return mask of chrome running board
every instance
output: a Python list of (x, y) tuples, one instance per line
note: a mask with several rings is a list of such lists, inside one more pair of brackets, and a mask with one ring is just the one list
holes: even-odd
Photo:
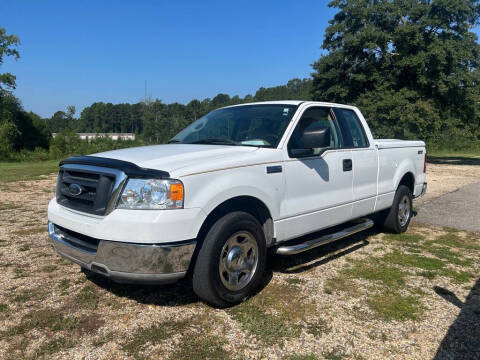
[(333, 233), (324, 235), (318, 238), (306, 241), (298, 244), (281, 246), (276, 249), (276, 254), (283, 255), (291, 255), (306, 251), (314, 248), (320, 246), (333, 242), (348, 236), (362, 231), (370, 228), (374, 226), (374, 222), (367, 218), (362, 218), (357, 220), (355, 225), (346, 228), (338, 232)]

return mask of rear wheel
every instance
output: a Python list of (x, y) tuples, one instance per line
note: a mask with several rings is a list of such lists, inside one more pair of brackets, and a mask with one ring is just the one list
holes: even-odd
[(196, 294), (204, 301), (217, 307), (226, 307), (239, 303), (257, 291), (262, 282), (266, 261), (266, 250), (264, 234), (261, 225), (252, 215), (239, 211), (228, 214), (217, 220), (208, 232), (205, 238), (194, 267), (193, 276), (193, 288)]
[(406, 231), (410, 222), (412, 214), (412, 198), (413, 198), (411, 190), (406, 185), (400, 185), (395, 194), (393, 203), (391, 208), (379, 215), (379, 222), (385, 231), (395, 233), (402, 233)]

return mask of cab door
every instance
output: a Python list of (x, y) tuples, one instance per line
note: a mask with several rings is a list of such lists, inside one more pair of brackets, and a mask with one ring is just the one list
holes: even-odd
[(334, 108), (334, 113), (341, 131), (344, 148), (351, 148), (352, 154), (353, 184), (353, 195), (352, 218), (356, 218), (373, 213), (375, 208), (377, 195), (378, 155), (378, 150), (370, 143), (360, 119), (352, 109), (344, 108)]
[[(328, 107), (311, 106), (304, 110), (291, 135), (284, 150), (285, 163), (284, 161), (286, 187), (284, 199), (280, 211), (280, 219), (275, 223), (277, 241), (286, 240), (348, 221), (351, 217), (352, 209), (353, 187), (352, 155), (350, 149), (341, 149), (341, 141), (338, 127), (332, 109)], [(301, 136), (306, 129), (329, 127), (330, 135), (330, 144), (323, 148), (314, 148), (311, 153), (300, 154), (293, 149), (302, 149)]]

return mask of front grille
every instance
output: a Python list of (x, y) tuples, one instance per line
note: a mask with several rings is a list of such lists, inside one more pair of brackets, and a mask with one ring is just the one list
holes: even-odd
[(79, 211), (97, 215), (104, 215), (107, 209), (107, 206), (112, 195), (116, 181), (116, 175), (110, 171), (103, 172), (86, 168), (79, 168), (63, 166), (60, 169), (57, 180), (56, 193), (56, 197), (58, 204)]

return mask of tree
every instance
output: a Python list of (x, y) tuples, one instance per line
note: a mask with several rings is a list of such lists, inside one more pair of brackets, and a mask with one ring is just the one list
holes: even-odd
[[(0, 67), (4, 61), (4, 56), (12, 56), (16, 60), (20, 57), (19, 53), (15, 48), (20, 42), (17, 36), (13, 35), (7, 35), (5, 29), (0, 27)], [(16, 77), (10, 73), (4, 73), (0, 75), (0, 91), (6, 88), (14, 89), (16, 85), (15, 81)]]
[(449, 133), (452, 129), (474, 140), (480, 137), (480, 112), (478, 108), (480, 76), (480, 46), (476, 35), (471, 30), (480, 18), (480, 0), (333, 0), (328, 5), (340, 9), (327, 27), (322, 47), (329, 52), (322, 56), (314, 65), (312, 94), (314, 99), (355, 104), (363, 110), (377, 136), (392, 136), (404, 138), (417, 137), (439, 142), (438, 134)]

